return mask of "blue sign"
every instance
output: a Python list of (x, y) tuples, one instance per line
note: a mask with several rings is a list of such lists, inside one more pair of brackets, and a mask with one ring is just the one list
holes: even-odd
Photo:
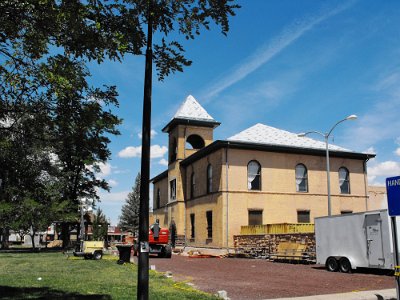
[(392, 216), (399, 216), (400, 214), (400, 176), (396, 177), (387, 178), (386, 181), (386, 187), (387, 191), (388, 207), (389, 215)]

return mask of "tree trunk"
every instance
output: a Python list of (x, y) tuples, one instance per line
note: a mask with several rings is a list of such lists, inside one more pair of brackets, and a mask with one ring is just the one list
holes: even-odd
[(35, 250), (35, 239), (34, 241), (35, 236), (35, 232), (32, 232), (32, 234), (30, 234), (32, 245), (33, 250)]
[(70, 239), (69, 224), (68, 222), (63, 222), (62, 225), (61, 236), (62, 234), (62, 248), (65, 249), (69, 246)]
[(1, 249), (9, 249), (9, 233), (10, 229), (8, 228), (3, 228), (2, 230), (1, 237), (2, 235), (1, 242)]

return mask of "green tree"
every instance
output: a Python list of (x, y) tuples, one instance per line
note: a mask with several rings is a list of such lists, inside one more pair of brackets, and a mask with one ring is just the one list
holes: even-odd
[(119, 218), (119, 222), (118, 226), (123, 230), (129, 230), (135, 233), (137, 232), (139, 225), (139, 215), (140, 193), (140, 172), (136, 177), (134, 185), (131, 192), (130, 192), (125, 200), (126, 203), (122, 206), (121, 212), (121, 216)]
[(94, 217), (93, 224), (93, 240), (97, 241), (101, 240), (102, 241), (106, 240), (107, 236), (108, 228), (108, 223), (106, 217), (100, 208), (98, 208)]
[(48, 177), (45, 182), (52, 191), (52, 201), (63, 203), (63, 214), (55, 219), (65, 221), (62, 234), (65, 247), (68, 243), (69, 234), (68, 222), (75, 222), (79, 199), (83, 197), (98, 200), (97, 188), (109, 189), (107, 182), (96, 177), (100, 163), (106, 162), (111, 154), (108, 148), (110, 142), (109, 135), (120, 134), (116, 128), (122, 121), (111, 112), (111, 107), (118, 105), (115, 87), (91, 88), (85, 79), (90, 75), (82, 62), (58, 55), (49, 59), (47, 64), (41, 64), (31, 74), (40, 81), (43, 89), (41, 98), (45, 100), (39, 102), (31, 101), (9, 101), (7, 97), (1, 106), (6, 112), (2, 118), (8, 122), (0, 131), (0, 160), (4, 167), (0, 171), (0, 178), (4, 178), (0, 194), (0, 210), (5, 210), (0, 219), (4, 221), (0, 227), (7, 228), (14, 215), (13, 208), (18, 209), (18, 203), (27, 198), (52, 208), (45, 201), (46, 197), (37, 193), (37, 183), (43, 176)]
[(25, 60), (15, 60), (15, 51), (22, 51), (25, 55), (27, 60), (37, 60), (49, 54), (51, 48), (57, 48), (61, 51), (76, 58), (84, 58), (100, 62), (107, 58), (114, 60), (119, 60), (127, 53), (138, 55), (143, 54), (146, 41), (146, 33), (142, 25), (147, 22), (148, 11), (150, 2), (153, 19), (153, 31), (158, 33), (158, 41), (154, 46), (154, 59), (160, 80), (174, 71), (182, 71), (184, 66), (189, 66), (192, 62), (184, 57), (184, 49), (182, 43), (178, 41), (179, 35), (188, 40), (193, 39), (200, 34), (201, 29), (209, 29), (212, 21), (221, 28), (221, 33), (226, 34), (229, 30), (229, 17), (235, 15), (235, 9), (240, 7), (231, 0), (135, 0), (116, 1), (96, 0), (80, 1), (76, 0), (66, 1), (59, 1), (53, 0), (47, 1), (33, 0), (21, 1), (5, 0), (0, 2), (0, 53), (11, 61), (12, 65), (19, 64)]
[[(96, 179), (95, 172), (99, 170), (98, 164), (107, 160), (110, 155), (108, 148), (109, 134), (119, 134), (115, 127), (121, 122), (108, 108), (117, 104), (115, 87), (93, 88), (88, 86), (86, 79), (90, 75), (84, 65), (89, 61), (94, 60), (100, 63), (106, 59), (121, 60), (126, 54), (143, 55), (146, 44), (146, 33), (142, 24), (146, 24), (150, 2), (153, 22), (153, 32), (157, 32), (157, 39), (153, 46), (153, 57), (160, 81), (175, 71), (183, 71), (183, 67), (192, 64), (185, 56), (183, 44), (179, 41), (180, 37), (187, 40), (195, 39), (202, 29), (210, 29), (211, 23), (215, 23), (225, 35), (229, 29), (229, 17), (234, 15), (238, 6), (231, 0), (130, 0), (118, 1), (96, 0), (81, 1), (31, 0), (21, 1), (5, 0), (0, 2), (0, 146), (7, 151), (0, 155), (1, 164), (0, 177), (0, 227), (6, 235), (18, 199), (32, 199), (41, 204), (41, 198), (22, 195), (16, 196), (11, 191), (31, 188), (27, 185), (21, 186), (19, 182), (29, 175), (19, 167), (24, 166), (26, 153), (50, 153), (56, 157), (57, 172), (49, 175), (57, 177), (58, 193), (56, 199), (61, 203), (70, 202), (65, 211), (65, 216), (77, 211), (78, 199), (82, 197), (97, 199), (97, 188), (108, 189), (107, 182)], [(23, 136), (27, 130), (24, 126), (36, 129), (27, 140), (29, 146), (26, 151), (16, 145), (14, 153), (14, 135)], [(68, 238), (67, 226), (63, 226), (63, 237)], [(64, 217), (65, 222), (73, 217)], [(68, 241), (64, 239), (64, 247)]]

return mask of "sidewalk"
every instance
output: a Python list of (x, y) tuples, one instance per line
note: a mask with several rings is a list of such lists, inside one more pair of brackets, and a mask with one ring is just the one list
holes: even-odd
[(396, 300), (396, 289), (384, 289), (386, 290), (364, 291), (360, 291), (348, 293), (333, 294), (325, 295), (308, 296), (304, 297), (289, 298), (285, 298), (273, 299), (276, 300)]

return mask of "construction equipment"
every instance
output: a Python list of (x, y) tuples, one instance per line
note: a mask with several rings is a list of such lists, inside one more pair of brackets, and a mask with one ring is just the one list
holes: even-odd
[(86, 259), (90, 259), (99, 260), (102, 258), (103, 254), (104, 241), (84, 241), (83, 244), (82, 251), (75, 251), (74, 250), (73, 255), (77, 257), (83, 257)]
[[(156, 254), (160, 257), (167, 258), (172, 258), (172, 248), (169, 242), (169, 230), (166, 228), (160, 228), (158, 222), (156, 222), (150, 227), (149, 232), (149, 254)], [(134, 255), (137, 256), (139, 252), (139, 246), (137, 241), (135, 241), (134, 248)]]

